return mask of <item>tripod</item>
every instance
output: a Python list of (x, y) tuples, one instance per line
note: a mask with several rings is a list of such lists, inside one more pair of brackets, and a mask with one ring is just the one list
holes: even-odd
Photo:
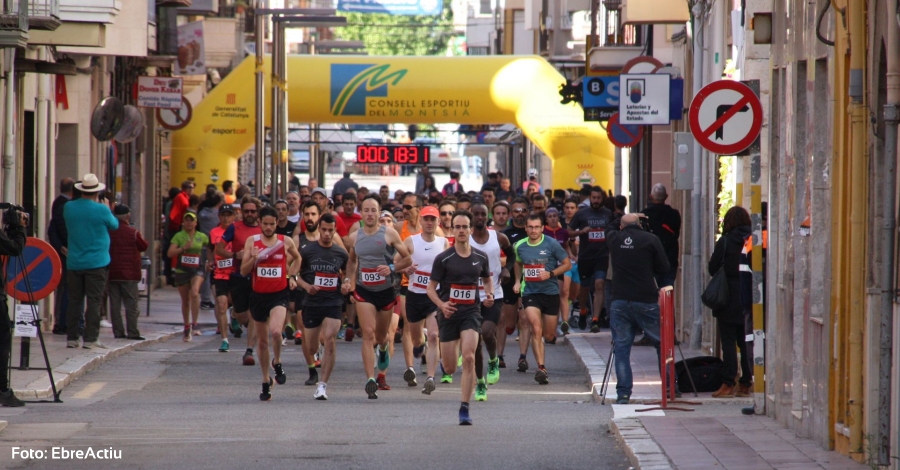
[[(35, 370), (47, 370), (54, 398), (51, 403), (63, 403), (59, 397), (60, 393), (56, 387), (51, 368), (42, 331), (40, 325), (42, 320), (38, 315), (36, 307), (36, 301), (24, 260), (23, 255), (12, 257), (7, 257), (3, 264), (5, 267), (11, 258), (15, 258), (17, 272), (20, 272), (24, 281), (29, 304), (31, 308), (32, 318), (30, 322), (26, 322), (36, 327), (37, 333), (40, 343), (46, 368), (38, 368)], [(9, 343), (9, 351), (7, 363), (7, 383), (11, 384), (12, 338)], [(49, 403), (52, 401), (46, 400), (35, 400), (31, 401), (24, 401), (27, 403)], [(16, 370), (27, 370), (31, 368), (27, 367), (17, 367)], [(23, 348), (24, 354), (27, 348)], [(24, 342), (28, 338), (23, 338)]]

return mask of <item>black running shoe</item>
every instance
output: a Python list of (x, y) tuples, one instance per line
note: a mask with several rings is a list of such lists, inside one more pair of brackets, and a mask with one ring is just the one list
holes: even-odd
[(417, 385), (416, 373), (413, 367), (410, 367), (404, 372), (403, 379), (407, 382), (408, 386), (413, 387)]
[(365, 390), (368, 395), (368, 399), (377, 399), (378, 397), (377, 395), (378, 385), (374, 379), (369, 379), (365, 386)]
[(588, 318), (587, 315), (580, 315), (578, 321), (578, 328), (583, 331), (587, 329), (587, 322)]
[(286, 381), (286, 376), (284, 372), (282, 364), (280, 363), (275, 364), (273, 359), (272, 367), (273, 366), (275, 373), (275, 380), (279, 385), (283, 385)]
[(600, 331), (600, 327), (599, 320), (595, 319), (596, 320), (593, 320), (591, 324), (590, 331), (592, 333), (599, 333)]
[(539, 368), (536, 372), (534, 378), (540, 385), (545, 385), (549, 383), (548, 374), (545, 368)]
[(518, 362), (518, 364), (517, 371), (523, 373), (527, 371), (528, 367), (528, 363), (526, 359), (524, 358), (520, 358)]
[(561, 332), (562, 330), (563, 335), (568, 335), (570, 328), (570, 326), (568, 322), (562, 322), (560, 326)]
[(501, 355), (498, 356), (499, 362), (498, 367), (501, 368), (506, 368), (506, 364), (503, 356)]
[(259, 396), (261, 401), (270, 401), (272, 397), (271, 393), (271, 389), (273, 385), (272, 377), (270, 377), (268, 382), (262, 384), (262, 391)]
[(308, 370), (310, 370), (310, 374), (309, 379), (304, 382), (305, 385), (310, 386), (316, 385), (318, 383), (319, 379), (317, 370), (314, 368), (312, 368)]

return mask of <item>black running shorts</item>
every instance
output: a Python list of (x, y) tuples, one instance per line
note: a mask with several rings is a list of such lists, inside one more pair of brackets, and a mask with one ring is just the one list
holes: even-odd
[(559, 294), (552, 295), (550, 294), (528, 294), (523, 297), (523, 308), (538, 308), (543, 315), (552, 316), (558, 316), (560, 305), (560, 299)]
[(373, 304), (378, 311), (392, 311), (397, 299), (394, 289), (390, 288), (379, 291), (370, 291), (358, 285), (353, 295), (357, 302)]
[(289, 301), (289, 289), (285, 289), (274, 293), (261, 293), (251, 292), (249, 303), (251, 315), (254, 320), (258, 322), (264, 322), (268, 321), (272, 309), (278, 307), (283, 307), (287, 308)]
[(229, 290), (230, 281), (226, 279), (213, 279), (212, 281), (215, 292), (216, 297), (228, 296)]
[(341, 306), (307, 306), (303, 308), (302, 316), (303, 318), (303, 327), (310, 329), (320, 327), (326, 318), (332, 318), (340, 321), (342, 317)]
[(248, 311), (250, 308), (250, 297), (252, 290), (251, 279), (236, 275), (232, 275), (229, 281), (229, 292), (231, 293), (234, 311), (236, 313), (242, 313)]
[(465, 330), (473, 330), (480, 334), (481, 332), (481, 316), (477, 313), (458, 315), (454, 314), (449, 318), (445, 318), (442, 312), (438, 312), (437, 315), (439, 327), (439, 338), (440, 342), (449, 342), (459, 340), (461, 332)]
[(491, 322), (495, 324), (499, 324), (501, 313), (501, 308), (502, 302), (498, 298), (491, 307), (486, 307), (483, 302), (481, 305), (481, 314), (483, 322)]
[(427, 295), (422, 293), (409, 292), (406, 296), (406, 312), (407, 320), (411, 323), (416, 323), (426, 319), (430, 315), (437, 311), (437, 308)]

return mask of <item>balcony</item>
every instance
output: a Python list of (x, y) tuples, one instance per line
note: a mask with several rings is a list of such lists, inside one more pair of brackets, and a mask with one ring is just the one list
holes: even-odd
[(19, 16), (20, 9), (25, 8), (25, 12), (28, 22), (26, 29), (53, 31), (57, 29), (61, 24), (59, 13), (59, 9), (58, 0), (4, 0), (3, 15), (3, 26), (5, 30), (9, 21)]
[(27, 46), (29, 36), (28, 29), (27, 4), (26, 0), (18, 0), (24, 8), (20, 8), (18, 4), (14, 6), (10, 5), (13, 0), (3, 0), (0, 11), (0, 48), (13, 47), (17, 48)]
[(110, 23), (114, 23), (122, 8), (122, 0), (43, 0), (46, 1), (58, 1), (59, 5), (59, 16), (62, 21), (71, 22)]

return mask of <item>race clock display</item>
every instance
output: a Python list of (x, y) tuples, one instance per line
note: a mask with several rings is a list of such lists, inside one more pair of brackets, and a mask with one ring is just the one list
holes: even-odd
[(430, 163), (430, 150), (429, 146), (408, 144), (375, 144), (373, 145), (358, 145), (356, 162), (360, 164), (395, 164), (418, 165), (426, 165)]

